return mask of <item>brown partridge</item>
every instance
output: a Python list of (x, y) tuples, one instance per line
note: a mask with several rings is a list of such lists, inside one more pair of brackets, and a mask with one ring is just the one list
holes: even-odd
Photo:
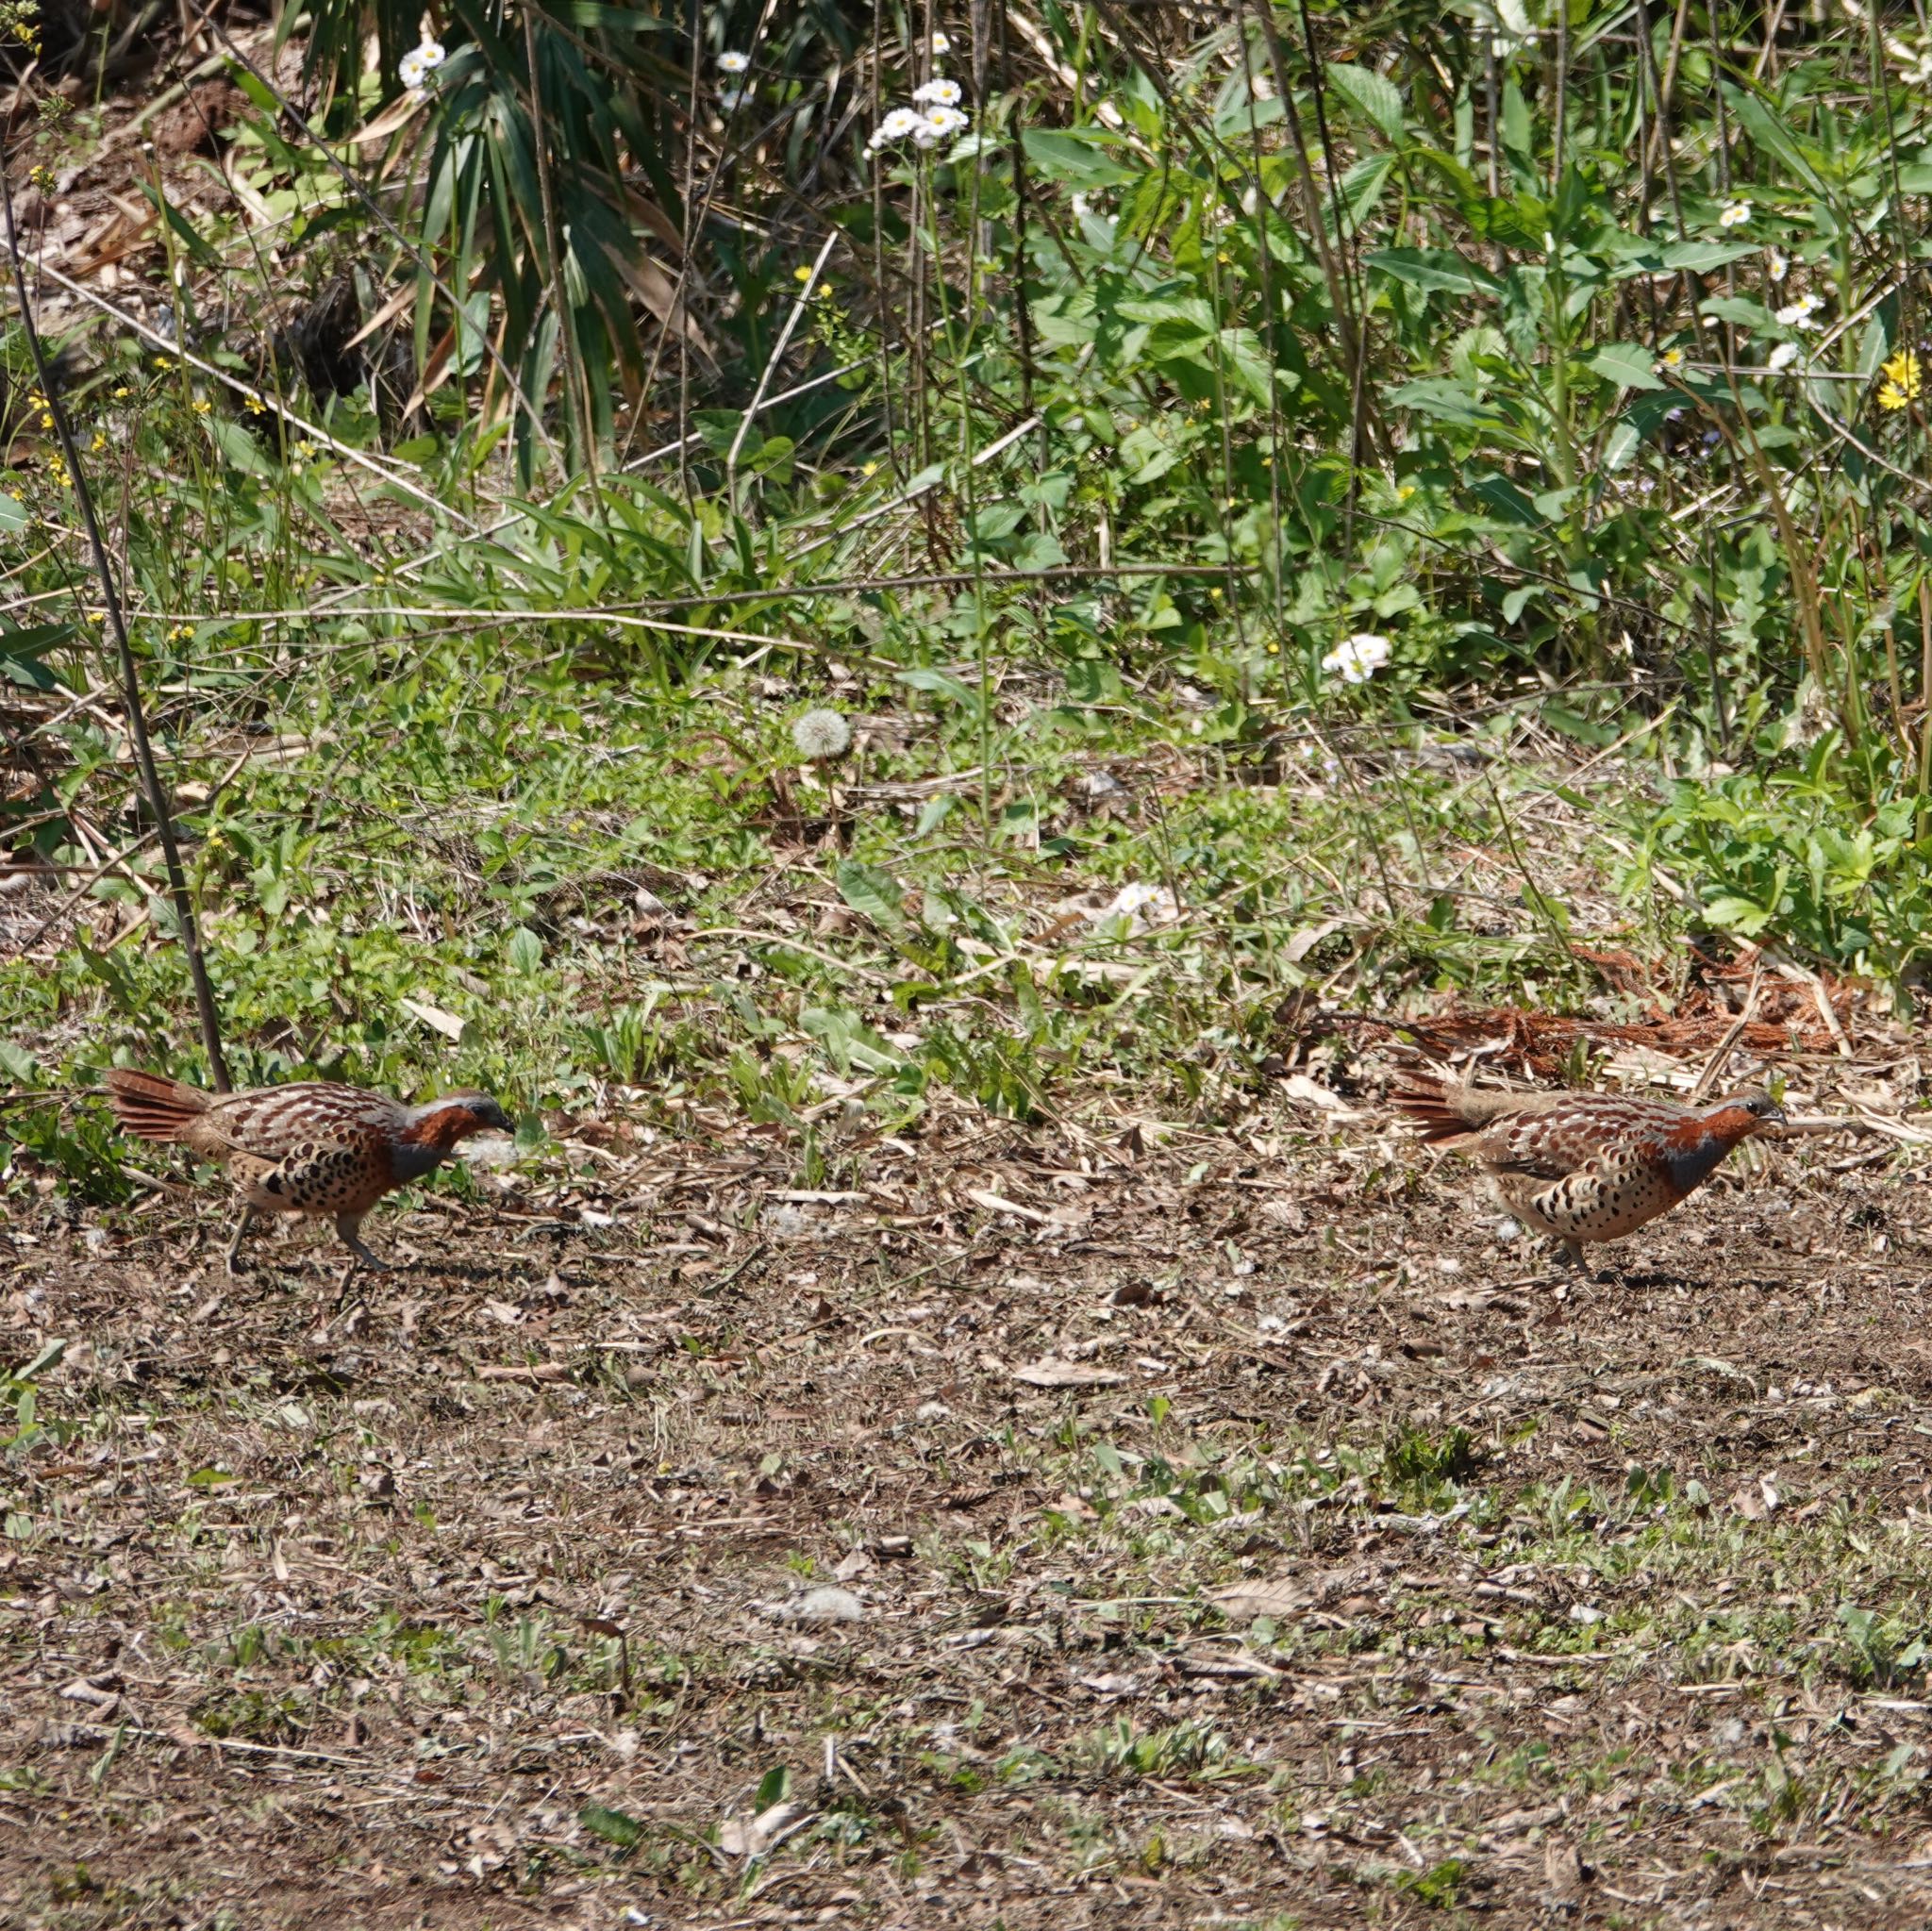
[(1558, 1240), (1573, 1261), (1581, 1261), (1584, 1243), (1620, 1240), (1666, 1211), (1692, 1192), (1741, 1140), (1784, 1122), (1783, 1110), (1767, 1095), (1754, 1091), (1696, 1108), (1653, 1099), (1580, 1092), (1524, 1093), (1476, 1090), (1469, 1085), (1443, 1084), (1400, 1090), (1391, 1097), (1399, 1109), (1424, 1126), (1423, 1141), (1450, 1144), (1478, 1159), (1506, 1207), (1525, 1227)]
[(225, 1259), (232, 1275), (240, 1245), (257, 1211), (333, 1218), (338, 1234), (358, 1260), (378, 1271), (385, 1266), (359, 1238), (359, 1222), (389, 1191), (430, 1174), (462, 1140), (484, 1130), (509, 1131), (510, 1123), (495, 1099), (464, 1090), (411, 1107), (385, 1094), (336, 1083), (304, 1082), (216, 1094), (159, 1075), (116, 1068), (106, 1074), (109, 1102), (123, 1129), (144, 1140), (179, 1144), (225, 1168), (245, 1205)]

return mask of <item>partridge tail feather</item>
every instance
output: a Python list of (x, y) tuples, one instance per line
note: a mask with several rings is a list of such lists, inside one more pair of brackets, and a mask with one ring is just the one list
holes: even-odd
[(1469, 1096), (1467, 1088), (1444, 1081), (1413, 1083), (1396, 1088), (1391, 1094), (1391, 1104), (1403, 1114), (1423, 1126), (1422, 1140), (1426, 1143), (1449, 1140), (1466, 1134), (1481, 1124), (1480, 1119), (1471, 1119), (1466, 1111)]
[(183, 1129), (208, 1108), (213, 1096), (194, 1087), (161, 1076), (133, 1070), (109, 1068), (105, 1076), (110, 1105), (123, 1129), (142, 1140), (166, 1143), (181, 1139)]

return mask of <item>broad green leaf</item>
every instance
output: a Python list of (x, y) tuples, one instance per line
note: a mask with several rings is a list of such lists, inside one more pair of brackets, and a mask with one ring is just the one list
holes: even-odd
[(1028, 162), (1045, 177), (1081, 188), (1117, 186), (1139, 180), (1144, 170), (1122, 164), (1104, 151), (1119, 138), (1094, 130), (1050, 130), (1026, 128), (1021, 138)]
[(1449, 249), (1404, 248), (1371, 251), (1364, 258), (1368, 268), (1417, 288), (1457, 293), (1501, 294), (1502, 283), (1489, 272)]
[(1327, 76), (1337, 92), (1343, 95), (1357, 110), (1391, 141), (1400, 141), (1404, 127), (1404, 105), (1400, 90), (1387, 77), (1369, 69), (1348, 63), (1330, 63), (1326, 67)]
[(1734, 895), (1720, 895), (1704, 907), (1705, 916), (1713, 924), (1747, 937), (1755, 935), (1771, 923), (1774, 913), (1749, 900)]
[(1618, 342), (1605, 345), (1591, 358), (1587, 365), (1592, 372), (1626, 389), (1657, 390), (1667, 386), (1654, 372), (1655, 358), (1652, 352), (1641, 344)]
[(1690, 241), (1673, 244), (1662, 252), (1662, 264), (1667, 269), (1704, 273), (1743, 258), (1759, 251), (1754, 245), (1712, 241)]
[(885, 870), (860, 861), (848, 859), (840, 861), (834, 874), (838, 887), (848, 906), (888, 932), (897, 933), (904, 925), (903, 900), (897, 882)]
[(508, 949), (508, 961), (514, 971), (527, 975), (536, 972), (541, 968), (543, 958), (543, 945), (537, 933), (525, 926), (519, 926), (512, 935)]
[(1764, 328), (1771, 325), (1771, 316), (1761, 304), (1744, 297), (1716, 297), (1700, 304), (1702, 313), (1719, 320), (1728, 321), (1748, 328)]
[(963, 706), (976, 708), (979, 699), (977, 692), (948, 673), (929, 668), (922, 668), (899, 674), (899, 680), (913, 689), (947, 697)]
[(1740, 125), (1757, 147), (1779, 158), (1818, 195), (1827, 196), (1830, 191), (1793, 135), (1779, 120), (1760, 97), (1727, 84), (1723, 91)]
[(624, 1850), (635, 1849), (642, 1840), (643, 1827), (640, 1821), (625, 1812), (598, 1805), (590, 1805), (579, 1811), (578, 1822), (588, 1832)]
[(274, 467), (253, 437), (238, 421), (221, 416), (209, 416), (208, 425), (212, 438), (226, 461), (244, 474), (264, 475), (272, 474)]

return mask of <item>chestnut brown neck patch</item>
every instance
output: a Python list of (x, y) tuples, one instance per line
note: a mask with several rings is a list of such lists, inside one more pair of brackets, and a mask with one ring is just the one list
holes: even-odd
[(433, 1149), (445, 1154), (462, 1140), (485, 1129), (485, 1124), (469, 1107), (454, 1103), (426, 1114), (402, 1129), (397, 1138), (403, 1142)]

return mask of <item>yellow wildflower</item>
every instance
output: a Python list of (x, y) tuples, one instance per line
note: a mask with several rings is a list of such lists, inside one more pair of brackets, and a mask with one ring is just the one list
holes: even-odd
[(212, 406), (210, 401), (205, 398), (196, 398), (192, 406), (194, 410), (197, 414), (205, 416), (210, 414)]
[(1877, 399), (1881, 408), (1890, 410), (1903, 409), (1919, 397), (1923, 385), (1923, 374), (1918, 357), (1911, 350), (1903, 350), (1881, 365), (1881, 372), (1887, 379), (1879, 390)]

